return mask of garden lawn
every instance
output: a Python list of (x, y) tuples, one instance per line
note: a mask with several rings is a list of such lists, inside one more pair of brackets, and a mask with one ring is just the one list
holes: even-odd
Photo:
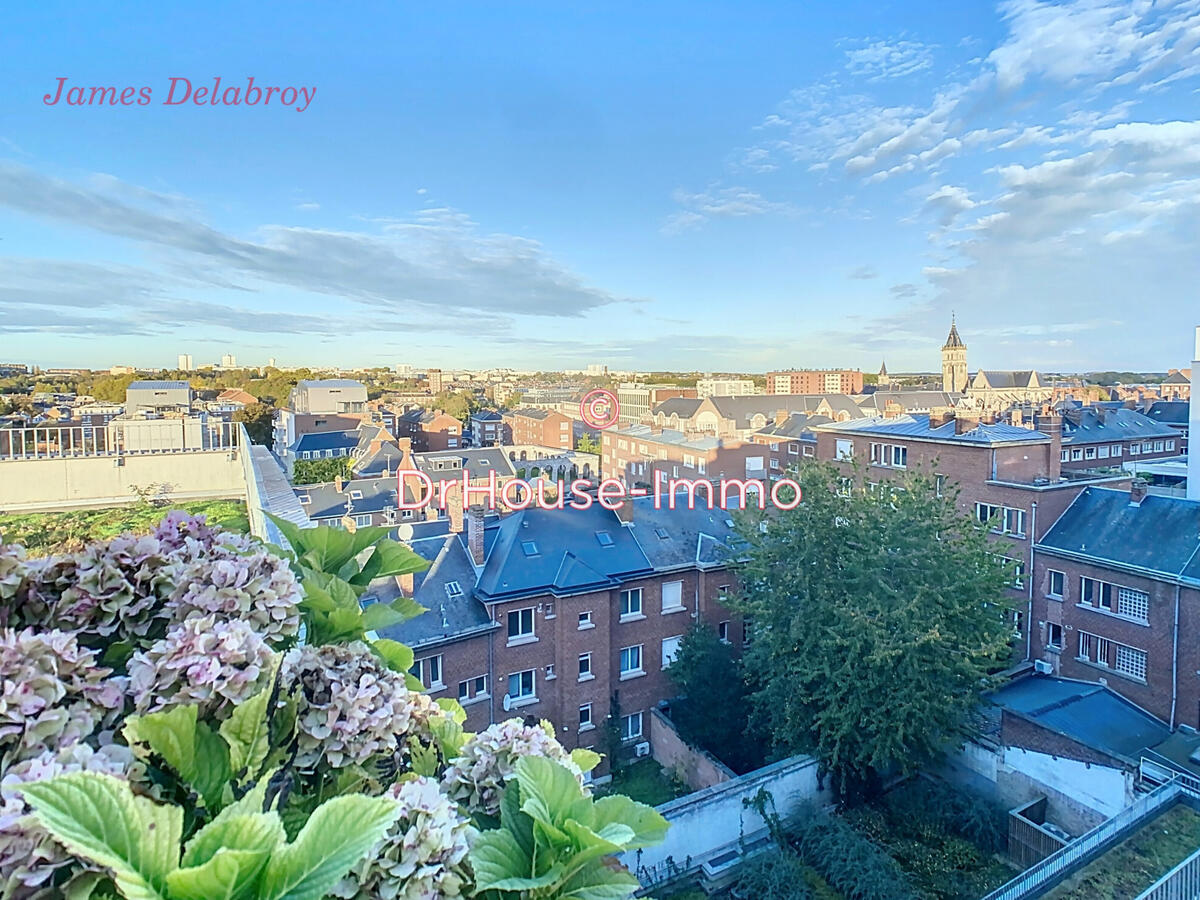
[(597, 790), (597, 794), (605, 794), (614, 793), (627, 795), (633, 799), (651, 806), (657, 806), (689, 793), (689, 788), (671, 777), (654, 759), (646, 758), (627, 765), (615, 771), (611, 782)]
[(1090, 864), (1045, 896), (1046, 900), (1092, 900), (1103, 897), (1107, 900), (1132, 900), (1200, 847), (1200, 815), (1186, 806), (1178, 805), (1141, 828), (1129, 838)]
[(0, 542), (22, 544), (32, 558), (75, 550), (90, 542), (110, 538), (127, 531), (139, 534), (150, 532), (171, 509), (182, 509), (194, 515), (206, 515), (208, 525), (218, 525), (227, 530), (243, 533), (250, 531), (244, 502), (231, 500), (171, 503), (163, 505), (140, 503), (128, 506), (63, 512), (12, 514), (0, 513)]

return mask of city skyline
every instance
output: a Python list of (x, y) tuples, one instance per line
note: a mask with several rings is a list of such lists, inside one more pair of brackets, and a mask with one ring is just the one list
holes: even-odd
[[(377, 6), (368, 37), (357, 18), (335, 24), (283, 6), (248, 12), (220, 3), (202, 18), (171, 10), (146, 11), (136, 24), (101, 27), (102, 12), (69, 2), (12, 12), (0, 45), (5, 88), (0, 103), (0, 338), (33, 365), (169, 365), (174, 357), (276, 359), (285, 365), (384, 365), (415, 357), (445, 368), (581, 369), (600, 359), (614, 369), (753, 372), (795, 366), (934, 371), (953, 309), (974, 368), (1164, 371), (1189, 364), (1200, 217), (1200, 123), (1194, 113), (1200, 69), (1195, 3), (1009, 2), (945, 7), (929, 3), (880, 10), (861, 2), (813, 11), (770, 2), (700, 10), (681, 4), (596, 13), (537, 6), (437, 10)], [(66, 76), (71, 84), (166, 87), (171, 78), (316, 86), (306, 109), (161, 106), (67, 108), (42, 102)]]

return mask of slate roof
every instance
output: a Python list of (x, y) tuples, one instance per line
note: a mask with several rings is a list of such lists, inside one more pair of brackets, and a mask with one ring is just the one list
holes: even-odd
[(930, 391), (905, 391), (882, 389), (856, 400), (862, 410), (875, 410), (882, 413), (890, 403), (897, 403), (907, 410), (927, 410), (936, 407), (952, 407), (966, 395), (958, 392)]
[(295, 453), (310, 451), (320, 451), (336, 449), (353, 449), (358, 445), (359, 437), (357, 430), (353, 431), (337, 431), (309, 433), (301, 436), (295, 441), (290, 449)]
[(1156, 401), (1146, 410), (1145, 415), (1154, 421), (1169, 425), (1184, 426), (1189, 425), (1189, 403), (1185, 401)]
[(491, 421), (503, 421), (501, 414), (493, 410), (481, 410), (474, 413), (469, 417), (473, 420), (482, 422)]
[(1154, 495), (1145, 496), (1138, 507), (1130, 504), (1129, 491), (1087, 487), (1075, 499), (1036, 546), (1039, 552), (1057, 552), (1102, 564), (1139, 570), (1170, 580), (1200, 585), (1200, 501)]
[(753, 427), (750, 422), (755, 415), (762, 415), (772, 421), (778, 411), (795, 412), (815, 412), (824, 399), (837, 412), (846, 412), (855, 417), (862, 416), (861, 408), (846, 394), (765, 394), (734, 397), (713, 397), (708, 399), (723, 418), (733, 420), (735, 429), (747, 429)]
[(396, 444), (384, 443), (375, 453), (364, 457), (354, 469), (356, 476), (361, 477), (377, 477), (382, 476), (384, 469), (394, 475), (399, 465), (403, 460), (404, 454)]
[(661, 414), (668, 417), (675, 415), (682, 419), (687, 419), (693, 416), (703, 401), (696, 398), (675, 397), (666, 400), (654, 407), (652, 412), (655, 416)]
[[(461, 535), (447, 532), (443, 520), (440, 532), (410, 540), (406, 543), (419, 555), (431, 563), (430, 568), (414, 575), (414, 599), (428, 611), (407, 622), (381, 631), (379, 636), (401, 641), (414, 648), (476, 633), (483, 633), (497, 627), (475, 591), (476, 574)], [(392, 582), (372, 587), (371, 597), (388, 602), (399, 596), (399, 591)]]
[(1190, 384), (1190, 379), (1182, 372), (1178, 371), (1168, 375), (1163, 381), (1163, 384)]
[(498, 478), (515, 477), (515, 470), (504, 449), (499, 447), (446, 450), (413, 454), (413, 460), (418, 469), (424, 472), (435, 480), (442, 479), (461, 479), (464, 467), (471, 480), (488, 478), (489, 471), (495, 470)]
[[(397, 479), (393, 477), (381, 478), (356, 478), (343, 482), (342, 492), (337, 491), (333, 483), (296, 486), (294, 490), (311, 519), (339, 518), (347, 514), (363, 514), (381, 512), (388, 508), (397, 510)], [(351, 497), (352, 492), (362, 493), (360, 498)], [(309, 503), (303, 502), (307, 496)]]
[(722, 508), (708, 509), (698, 504), (696, 509), (689, 509), (681, 502), (677, 502), (675, 510), (669, 509), (665, 497), (659, 510), (654, 508), (654, 497), (635, 498), (632, 524), (627, 526), (650, 563), (657, 571), (693, 566), (706, 567), (728, 563), (733, 556), (737, 542), (731, 514)]
[(1002, 708), (1021, 715), (1050, 730), (1111, 756), (1135, 763), (1140, 757), (1141, 751), (1162, 742), (1171, 732), (1166, 725), (1104, 686), (1039, 675), (1018, 679), (988, 695), (987, 699)]
[(804, 413), (792, 413), (783, 423), (770, 423), (755, 434), (771, 437), (777, 437), (783, 439), (796, 439), (810, 441), (815, 441), (815, 434), (812, 430), (815, 426), (829, 423), (834, 421), (827, 416), (812, 415)]
[(1051, 437), (1041, 432), (1003, 423), (979, 424), (967, 432), (956, 434), (956, 422), (952, 419), (944, 425), (930, 428), (930, 415), (914, 413), (890, 418), (878, 417), (820, 426), (819, 430), (843, 433), (924, 439), (986, 446), (990, 445), (1020, 443), (1048, 443)]
[(1075, 445), (1162, 437), (1171, 438), (1178, 436), (1178, 431), (1152, 419), (1138, 411), (1122, 407), (1113, 408), (1089, 406), (1064, 411), (1062, 443)]
[[(499, 600), (550, 593), (561, 595), (614, 587), (623, 580), (652, 572), (652, 566), (636, 540), (619, 522), (613, 512), (594, 504), (587, 509), (548, 510), (532, 508), (507, 515), (495, 527), (497, 537), (486, 558), (478, 589), (485, 600)], [(597, 532), (607, 532), (612, 542), (603, 546), (597, 536)]]
[(957, 331), (956, 323), (952, 321), (952, 325), (945, 343), (941, 349), (960, 348), (965, 346)]
[(539, 420), (543, 420), (555, 412), (554, 411), (541, 408), (531, 407), (520, 407), (506, 414), (511, 417), (518, 417)]
[(980, 370), (975, 377), (983, 376), (990, 388), (997, 389), (1027, 389), (1035, 379), (1037, 373), (1031, 370), (1007, 371)]

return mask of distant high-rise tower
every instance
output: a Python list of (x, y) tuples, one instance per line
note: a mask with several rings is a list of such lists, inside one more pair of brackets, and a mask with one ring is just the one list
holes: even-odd
[(427, 372), (427, 380), (430, 393), (434, 395), (441, 393), (443, 386), (443, 377), (441, 369), (429, 369)]
[(189, 354), (180, 354), (178, 357), (178, 369), (181, 371), (193, 371), (193, 357)]
[(877, 385), (881, 387), (886, 387), (891, 385), (891, 381), (886, 368), (886, 362), (883, 360), (878, 376)]
[(954, 317), (952, 315), (952, 323), (946, 343), (942, 346), (942, 376), (943, 388), (944, 392), (959, 393), (965, 392), (968, 385), (967, 348), (958, 334)]
[(221, 367), (226, 368), (232, 368), (236, 367), (236, 357), (232, 354), (224, 354), (221, 359)]

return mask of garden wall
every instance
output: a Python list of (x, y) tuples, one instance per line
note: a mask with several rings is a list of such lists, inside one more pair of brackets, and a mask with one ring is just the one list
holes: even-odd
[(696, 871), (705, 863), (719, 862), (723, 867), (735, 861), (742, 847), (764, 840), (768, 835), (767, 823), (747, 804), (762, 790), (769, 792), (780, 815), (786, 816), (807, 803), (829, 801), (828, 791), (818, 787), (817, 760), (806, 756), (797, 756), (767, 766), (657, 807), (670, 825), (666, 840), (658, 846), (622, 856), (622, 860), (647, 887), (688, 871)]
[(0, 508), (6, 512), (37, 512), (113, 506), (138, 501), (135, 489), (144, 490), (163, 484), (170, 485), (169, 496), (172, 500), (241, 499), (246, 498), (246, 486), (237, 450), (187, 451), (138, 455), (0, 460)]
[(652, 748), (652, 756), (664, 769), (687, 784), (694, 792), (737, 778), (736, 773), (707, 752), (688, 746), (682, 739), (669, 719), (659, 709), (651, 709), (649, 737)]

